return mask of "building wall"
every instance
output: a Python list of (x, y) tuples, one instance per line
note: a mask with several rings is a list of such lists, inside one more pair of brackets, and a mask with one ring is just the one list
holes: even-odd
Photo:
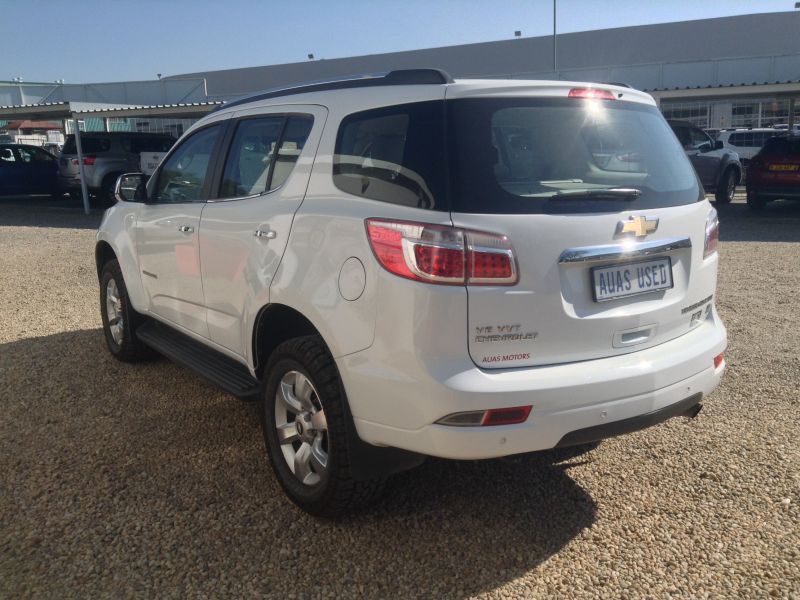
[(269, 88), (356, 74), (373, 73), (405, 68), (442, 68), (455, 77), (500, 77), (542, 79), (556, 78), (591, 82), (623, 82), (643, 90), (683, 87), (710, 86), (800, 80), (800, 11), (741, 16), (563, 34), (558, 36), (558, 70), (553, 72), (552, 36), (547, 36), (345, 58), (195, 73), (178, 77), (206, 78), (209, 97), (223, 99)]

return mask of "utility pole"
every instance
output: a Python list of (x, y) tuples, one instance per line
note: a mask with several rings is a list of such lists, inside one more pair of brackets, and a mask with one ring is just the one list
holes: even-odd
[(557, 49), (556, 26), (556, 17), (557, 19), (556, 6), (557, 0), (553, 0), (553, 70), (555, 74), (557, 71)]

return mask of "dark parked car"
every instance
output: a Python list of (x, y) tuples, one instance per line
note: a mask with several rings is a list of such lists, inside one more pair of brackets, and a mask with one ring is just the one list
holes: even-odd
[(747, 202), (750, 207), (757, 210), (762, 209), (770, 200), (792, 198), (800, 198), (800, 135), (793, 135), (770, 138), (759, 152), (753, 158), (748, 169), (746, 182), (747, 192)]
[[(124, 173), (140, 171), (140, 153), (167, 152), (175, 142), (175, 138), (166, 134), (127, 132), (89, 132), (81, 134), (84, 169), (89, 193), (102, 200), (111, 200), (118, 176)], [(81, 187), (76, 143), (74, 135), (67, 135), (59, 160), (61, 186), (75, 196), (81, 194)]]
[(681, 121), (668, 121), (694, 167), (706, 192), (715, 193), (715, 198), (718, 203), (730, 203), (733, 199), (736, 186), (741, 180), (743, 170), (737, 153), (724, 147), (722, 141), (712, 139), (706, 132), (690, 123)]
[(54, 196), (61, 196), (58, 180), (58, 163), (55, 157), (38, 147), (18, 144), (0, 144), (0, 195), (27, 194), (50, 194)]

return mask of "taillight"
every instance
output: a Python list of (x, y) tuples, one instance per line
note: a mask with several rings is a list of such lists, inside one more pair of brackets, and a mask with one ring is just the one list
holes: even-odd
[(438, 420), (437, 424), (461, 427), (506, 425), (519, 424), (525, 422), (528, 418), (532, 409), (531, 405), (524, 406), (507, 407), (495, 409), (468, 411), (464, 412), (453, 413)]
[(616, 98), (615, 94), (609, 90), (592, 88), (574, 88), (569, 91), (568, 96), (570, 98), (596, 99), (609, 100), (615, 100)]
[(453, 285), (514, 285), (518, 278), (513, 248), (506, 236), (445, 226), (405, 221), (392, 221), (380, 219), (366, 219), (366, 225), (369, 241), (376, 258), (387, 271), (404, 278), (438, 284)]
[(719, 222), (716, 209), (712, 208), (708, 214), (705, 230), (704, 257), (705, 258), (716, 252), (719, 240)]
[(83, 159), (83, 164), (88, 166), (92, 166), (95, 164), (96, 160), (96, 156), (90, 155), (88, 156), (84, 156)]

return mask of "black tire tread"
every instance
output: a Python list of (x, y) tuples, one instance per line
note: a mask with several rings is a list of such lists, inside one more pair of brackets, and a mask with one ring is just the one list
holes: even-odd
[[(275, 365), (286, 358), (292, 358), (307, 368), (325, 404), (324, 408), (329, 427), (330, 447), (341, 449), (331, 458), (330, 477), (322, 497), (309, 501), (300, 498), (293, 488), (301, 483), (293, 479), (288, 485), (276, 464), (277, 460), (285, 464), (283, 455), (273, 456), (267, 437), (267, 431), (266, 410), (261, 410), (266, 444), (277, 478), (289, 497), (302, 508), (313, 515), (324, 517), (334, 517), (367, 506), (380, 496), (384, 488), (386, 479), (362, 480), (354, 478), (351, 473), (345, 424), (347, 416), (344, 405), (346, 398), (335, 363), (321, 337), (312, 335), (290, 339), (277, 346), (270, 358), (265, 371), (265, 377), (269, 377)], [(273, 402), (269, 390), (271, 386), (267, 385), (264, 402)]]
[(733, 200), (727, 196), (727, 188), (728, 178), (732, 176), (736, 177), (737, 172), (734, 166), (730, 166), (725, 169), (719, 180), (719, 183), (715, 192), (715, 199), (718, 204), (727, 204)]
[[(101, 313), (104, 334), (109, 350), (114, 357), (123, 362), (138, 362), (150, 359), (155, 356), (155, 352), (138, 339), (135, 334), (136, 328), (144, 322), (145, 317), (136, 311), (131, 305), (119, 263), (115, 258), (105, 263), (101, 269), (100, 282), (100, 293)], [(113, 340), (108, 329), (108, 321), (105, 309), (105, 291), (108, 280), (112, 277), (116, 280), (118, 292), (122, 301), (124, 320), (123, 342), (118, 346)]]

